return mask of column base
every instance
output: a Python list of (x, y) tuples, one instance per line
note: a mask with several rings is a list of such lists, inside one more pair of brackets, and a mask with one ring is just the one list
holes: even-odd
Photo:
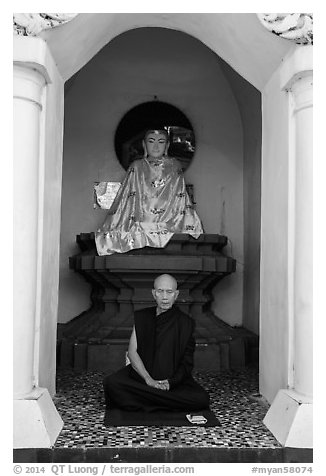
[(14, 421), (13, 428), (14, 440), (13, 445), (14, 449), (23, 448), (50, 448), (55, 442), (63, 426), (63, 422), (55, 406), (47, 389), (43, 388), (37, 388), (30, 394), (23, 399), (14, 399), (13, 410)]
[(266, 426), (283, 446), (295, 448), (313, 448), (313, 408), (312, 399), (303, 396), (292, 390), (281, 389), (277, 394), (263, 421)]

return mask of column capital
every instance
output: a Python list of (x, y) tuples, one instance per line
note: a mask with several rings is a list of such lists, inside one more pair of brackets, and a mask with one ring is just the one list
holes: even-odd
[(292, 75), (284, 85), (283, 90), (289, 93), (291, 93), (294, 100), (293, 111), (295, 113), (302, 109), (313, 106), (313, 70), (303, 70), (305, 71), (296, 72)]
[(257, 13), (257, 16), (263, 26), (272, 33), (285, 39), (294, 41), (295, 43), (304, 45), (307, 44), (313, 44), (313, 13)]
[(292, 90), (295, 84), (296, 83), (304, 78), (310, 78), (312, 83), (313, 73), (313, 48), (310, 44), (305, 46), (295, 48), (288, 56), (284, 58), (281, 68), (280, 73), (280, 82), (281, 90), (288, 92)]
[(303, 70), (305, 71), (298, 72), (294, 74), (293, 75), (284, 86), (283, 89), (287, 91), (291, 91), (295, 93), (295, 92), (299, 91), (303, 84), (305, 84), (307, 88), (308, 85), (312, 86), (313, 82), (313, 71), (311, 70)]
[(46, 42), (41, 37), (30, 37), (15, 35), (13, 38), (13, 61), (14, 67), (18, 66), (26, 70), (38, 71), (45, 79), (46, 84), (53, 83), (53, 77), (55, 76), (56, 66), (48, 46)]
[(295, 101), (294, 108), (294, 112), (297, 112), (302, 109), (313, 106), (313, 80), (311, 72), (305, 72), (305, 74), (297, 75), (297, 77), (293, 78), (293, 82), (288, 90), (292, 92)]
[(13, 95), (14, 99), (21, 99), (29, 101), (37, 105), (42, 109), (42, 96), (43, 88), (46, 84), (46, 80), (44, 76), (37, 70), (29, 66), (17, 63), (14, 63), (14, 67), (13, 70), (14, 74), (13, 89)]

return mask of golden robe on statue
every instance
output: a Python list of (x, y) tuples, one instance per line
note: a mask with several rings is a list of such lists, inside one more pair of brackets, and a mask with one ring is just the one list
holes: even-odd
[(96, 247), (99, 255), (109, 255), (115, 253), (122, 253), (147, 246), (152, 247), (164, 247), (168, 242), (174, 233), (183, 233), (198, 238), (203, 231), (200, 219), (196, 212), (187, 192), (182, 169), (177, 159), (169, 157), (165, 157), (158, 159), (144, 158), (133, 162), (129, 168), (125, 178), (103, 224), (95, 234)]

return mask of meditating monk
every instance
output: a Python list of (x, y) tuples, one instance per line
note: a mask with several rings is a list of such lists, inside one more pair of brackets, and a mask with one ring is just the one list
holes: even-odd
[(187, 192), (182, 167), (176, 158), (166, 156), (169, 144), (167, 130), (150, 130), (146, 132), (143, 143), (144, 151), (144, 157), (133, 162), (128, 169), (126, 176), (102, 226), (96, 231), (95, 236), (97, 251), (99, 255), (109, 255), (115, 253), (122, 253), (147, 246), (152, 247), (164, 247), (175, 233), (189, 234), (197, 238), (204, 232), (201, 223)]
[(125, 410), (150, 412), (162, 410), (187, 411), (197, 411), (209, 408), (209, 394), (192, 378), (193, 358), (195, 343), (193, 335), (194, 329), (194, 321), (174, 305), (178, 295), (177, 282), (171, 275), (164, 274), (155, 279), (153, 293), (157, 306), (135, 312), (134, 325), (129, 343), (128, 354), (130, 364), (115, 373), (105, 377), (104, 382), (105, 401), (107, 409), (118, 408)]

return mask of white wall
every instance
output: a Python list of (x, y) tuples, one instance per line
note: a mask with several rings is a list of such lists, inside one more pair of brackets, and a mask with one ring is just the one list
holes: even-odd
[[(175, 31), (159, 29), (132, 30), (111, 42), (80, 71), (66, 96), (65, 114), (60, 275), (59, 312), (58, 322), (67, 322), (89, 306), (89, 288), (82, 278), (68, 268), (68, 258), (77, 252), (75, 241), (76, 233), (94, 231), (105, 218), (105, 210), (94, 211), (92, 207), (92, 185), (95, 180), (121, 180), (124, 172), (116, 157), (114, 149), (114, 132), (123, 115), (135, 105), (152, 100), (155, 94), (161, 100), (180, 108), (187, 116), (193, 125), (197, 143), (195, 156), (186, 174), (186, 181), (194, 184), (197, 203), (197, 209), (207, 233), (224, 233), (232, 240), (234, 258), (243, 263), (243, 149), (242, 126), (238, 108), (232, 92), (220, 68), (216, 55), (193, 38)], [(218, 316), (231, 324), (242, 324), (242, 276), (240, 271), (228, 279), (223, 302), (216, 291), (214, 310)]]
[(288, 360), (288, 328), (289, 324), (288, 295), (288, 272), (292, 271), (288, 267), (288, 218), (289, 162), (289, 117), (288, 96), (286, 92), (281, 90), (280, 67), (263, 90), (263, 146), (262, 169), (262, 198), (261, 251), (262, 255), (261, 270), (260, 330), (260, 391), (271, 403), (279, 388), (287, 388)]
[(237, 266), (243, 266), (243, 326), (255, 333), (259, 334), (259, 311), (260, 289), (260, 234), (261, 212), (261, 157), (262, 125), (261, 96), (260, 92), (223, 61), (221, 64), (238, 103), (243, 126), (244, 173), (243, 178), (244, 206), (244, 262)]
[(51, 83), (47, 85), (45, 95), (46, 109), (47, 113), (44, 118), (43, 168), (41, 182), (42, 189), (41, 193), (44, 199), (39, 202), (44, 206), (40, 210), (40, 219), (42, 247), (42, 255), (41, 274), (38, 284), (40, 288), (40, 319), (36, 331), (36, 340), (38, 348), (38, 380), (39, 386), (47, 388), (52, 396), (55, 392), (56, 352), (56, 339), (59, 281), (59, 250), (61, 218), (61, 210), (60, 205), (61, 199), (62, 163), (64, 101), (63, 95), (64, 84), (53, 62), (50, 72)]

